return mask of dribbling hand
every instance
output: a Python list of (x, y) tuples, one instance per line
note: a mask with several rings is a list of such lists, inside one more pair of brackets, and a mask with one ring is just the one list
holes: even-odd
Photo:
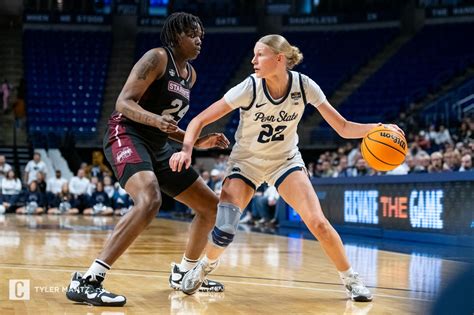
[(217, 147), (221, 149), (225, 149), (229, 146), (230, 142), (225, 136), (224, 134), (220, 133), (211, 133), (200, 138), (196, 141), (195, 146), (197, 148), (203, 149), (207, 149)]
[(182, 152), (177, 152), (172, 155), (169, 161), (169, 165), (172, 171), (175, 172), (180, 172), (182, 169), (184, 165), (187, 170), (190, 167), (191, 163), (191, 155), (181, 151)]
[(404, 131), (395, 124), (385, 124), (379, 123), (380, 126), (385, 126), (383, 127), (391, 129), (403, 135), (405, 135)]
[(157, 127), (162, 131), (166, 133), (173, 133), (177, 131), (178, 127), (177, 128), (177, 123), (173, 118), (171, 115), (163, 115), (158, 117), (158, 122)]

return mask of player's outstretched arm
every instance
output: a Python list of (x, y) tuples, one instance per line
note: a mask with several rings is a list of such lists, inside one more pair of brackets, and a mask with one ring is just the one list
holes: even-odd
[[(200, 137), (195, 141), (194, 147), (200, 149), (207, 149), (216, 148), (225, 149), (229, 146), (230, 142), (223, 133), (211, 133)], [(185, 135), (185, 131), (178, 127), (177, 131), (169, 134), (169, 138), (179, 143), (183, 143)]]
[[(317, 107), (318, 110), (326, 121), (341, 137), (349, 139), (355, 139), (364, 137), (370, 130), (382, 124), (373, 123), (369, 123), (363, 124), (350, 121), (347, 120), (326, 100)], [(386, 125), (403, 135), (404, 133), (398, 126), (393, 124)]]
[(214, 148), (227, 149), (230, 144), (230, 142), (223, 133), (212, 133), (205, 135), (198, 138), (195, 143), (195, 147), (201, 149), (207, 149)]
[[(203, 128), (208, 125), (229, 113), (232, 109), (223, 98), (214, 103), (202, 112), (191, 121), (186, 130), (185, 139), (184, 137), (182, 151), (174, 154), (170, 159), (170, 168), (174, 171), (181, 171), (183, 166), (189, 168), (191, 164), (191, 160), (192, 150)], [(218, 141), (225, 141), (221, 144), (226, 144), (225, 140), (221, 139)]]
[(141, 98), (152, 82), (163, 75), (167, 61), (166, 52), (160, 48), (158, 49), (153, 49), (144, 54), (140, 60), (135, 65), (131, 71), (129, 76), (116, 102), (116, 110), (120, 112), (126, 117), (136, 122), (158, 128), (163, 131), (169, 133), (177, 132), (177, 122), (169, 115), (160, 116), (145, 110), (137, 103)]

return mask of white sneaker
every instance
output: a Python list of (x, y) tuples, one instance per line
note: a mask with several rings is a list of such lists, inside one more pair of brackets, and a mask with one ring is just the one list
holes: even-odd
[(360, 278), (358, 273), (355, 273), (348, 277), (342, 278), (343, 284), (349, 297), (354, 301), (361, 302), (368, 302), (372, 301), (373, 297), (371, 292), (365, 286)]
[[(181, 271), (179, 265), (175, 263), (171, 264), (172, 268), (171, 273), (169, 279), (169, 283), (171, 288), (175, 290), (182, 290), (182, 282), (187, 272)], [(206, 278), (199, 289), (200, 292), (224, 292), (224, 285), (216, 281), (211, 280)], [(215, 266), (214, 270), (217, 268)]]
[(181, 288), (183, 292), (189, 295), (193, 294), (199, 290), (202, 285), (206, 280), (206, 276), (218, 267), (218, 261), (211, 264), (205, 263), (201, 259), (197, 264), (197, 265), (187, 272), (182, 279)]

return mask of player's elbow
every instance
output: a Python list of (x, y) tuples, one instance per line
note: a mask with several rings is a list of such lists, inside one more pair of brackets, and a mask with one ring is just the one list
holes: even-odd
[(335, 130), (338, 134), (340, 136), (343, 138), (349, 138), (350, 136), (350, 134), (348, 128), (348, 124), (347, 120), (344, 119), (339, 125), (334, 128)]
[(133, 99), (125, 98), (119, 96), (119, 97), (117, 100), (115, 105), (115, 109), (116, 111), (121, 113), (126, 116), (132, 111), (136, 108), (135, 107), (133, 103), (134, 101)]
[(116, 102), (115, 106), (115, 110), (119, 112), (123, 113), (124, 109), (126, 105), (124, 101), (121, 97), (119, 97)]
[(351, 138), (349, 132), (348, 134), (347, 130), (344, 130), (344, 129), (340, 131), (339, 130), (338, 135), (341, 137), (347, 139)]
[(200, 130), (205, 126), (204, 123), (204, 122), (201, 117), (197, 116), (191, 120), (191, 121), (188, 128), (193, 127), (195, 129)]

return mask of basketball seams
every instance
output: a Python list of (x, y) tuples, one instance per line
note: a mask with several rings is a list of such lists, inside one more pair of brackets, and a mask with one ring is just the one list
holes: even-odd
[[(370, 131), (363, 137), (361, 144), (361, 150), (362, 156), (371, 167), (380, 171), (388, 171), (393, 169), (400, 165), (403, 161), (399, 162), (395, 152), (401, 153), (404, 161), (406, 154), (403, 150), (403, 145), (407, 145), (405, 137), (397, 131), (386, 128), (378, 128)], [(395, 140), (394, 143), (399, 145), (401, 149), (398, 149), (391, 144), (388, 140), (389, 139)], [(380, 139), (371, 138), (374, 133), (379, 133)], [(387, 132), (382, 137), (381, 133), (383, 132)], [(386, 149), (389, 148), (394, 151)], [(381, 143), (384, 146), (380, 146)], [(376, 156), (380, 154), (380, 157)], [(389, 160), (390, 162), (384, 161)], [(396, 164), (390, 163), (393, 162)]]
[(365, 141), (365, 139), (364, 137), (363, 144), (364, 144), (366, 149), (374, 158), (383, 163), (390, 166), (397, 166), (400, 164), (394, 164), (388, 163), (384, 161), (383, 161), (373, 154), (373, 153), (370, 149)]
[[(370, 134), (366, 136), (369, 140), (382, 144), (391, 148), (403, 155), (404, 158), (406, 155), (407, 154), (394, 147), (388, 144), (372, 138), (371, 139)], [(406, 141), (405, 142), (406, 144)]]

